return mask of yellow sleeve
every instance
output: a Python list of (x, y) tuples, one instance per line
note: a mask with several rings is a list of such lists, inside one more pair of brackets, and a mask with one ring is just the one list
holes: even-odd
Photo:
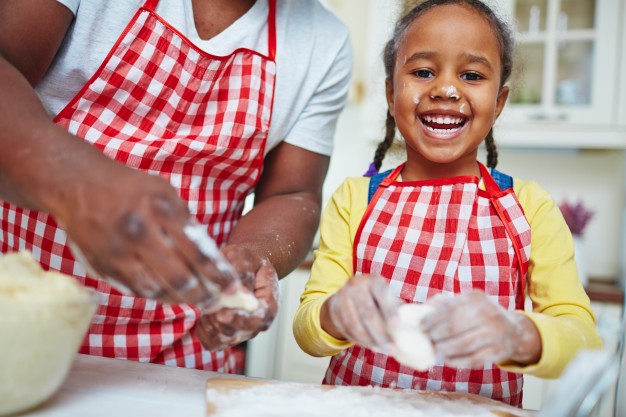
[(532, 312), (524, 312), (535, 324), (540, 334), (542, 345), (542, 356), (537, 364), (523, 367), (501, 364), (504, 369), (516, 372), (521, 372), (543, 378), (557, 378), (580, 349), (601, 348), (601, 339), (595, 327), (595, 318), (590, 306), (590, 301), (580, 281), (574, 259), (573, 239), (558, 206), (548, 193), (535, 182), (527, 182), (514, 179), (514, 190), (531, 226), (531, 245), (530, 262), (526, 286), (527, 294), (532, 302)]
[(334, 193), (322, 215), (320, 226), (320, 241), (318, 249), (314, 253), (314, 260), (311, 270), (311, 274), (300, 300), (300, 305), (293, 320), (293, 330), (295, 338), (302, 350), (313, 356), (332, 356), (353, 345), (353, 343), (336, 339), (323, 330), (320, 323), (320, 310), (325, 300), (341, 288), (353, 274), (352, 253), (353, 243), (356, 232), (365, 211), (367, 203), (367, 190), (369, 178), (348, 178)]

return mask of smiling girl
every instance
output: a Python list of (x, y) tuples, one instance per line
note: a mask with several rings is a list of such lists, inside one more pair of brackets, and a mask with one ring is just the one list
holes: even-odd
[[(537, 183), (515, 179), (494, 169), (498, 160), (491, 128), (503, 109), (510, 89), (505, 85), (512, 69), (513, 41), (509, 30), (488, 6), (477, 0), (428, 0), (415, 7), (399, 21), (384, 53), (388, 109), (386, 138), (378, 147), (368, 177), (348, 178), (334, 194), (322, 218), (320, 243), (294, 324), (294, 333), (301, 348), (313, 356), (333, 356), (324, 380), (325, 384), (360, 385), (467, 392), (490, 397), (519, 407), (522, 402), (522, 372), (546, 378), (557, 377), (580, 349), (601, 346), (589, 300), (577, 276), (571, 235), (555, 202)], [(419, 371), (394, 360), (397, 347), (392, 332), (398, 321), (398, 308), (401, 303), (426, 304), (431, 308), (419, 325), (432, 344), (437, 358), (430, 368)], [(397, 129), (405, 141), (407, 160), (391, 171), (377, 173), (385, 154), (393, 141)], [(483, 140), (487, 150), (487, 168), (476, 159)], [(532, 300), (533, 312), (523, 312), (526, 295)]]

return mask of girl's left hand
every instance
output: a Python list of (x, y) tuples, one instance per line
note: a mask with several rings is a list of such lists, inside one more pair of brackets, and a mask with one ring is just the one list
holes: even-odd
[(401, 301), (390, 293), (388, 282), (378, 276), (353, 276), (340, 290), (325, 301), (320, 312), (320, 320), (323, 329), (335, 338), (347, 340), (366, 347), (383, 352), (389, 352), (392, 345), (392, 338), (389, 332), (389, 324), (397, 315), (397, 311)]
[(221, 350), (250, 339), (269, 328), (278, 311), (279, 291), (278, 276), (273, 266), (267, 259), (259, 257), (249, 250), (239, 245), (227, 245), (222, 251), (226, 259), (234, 266), (244, 286), (250, 290), (259, 302), (259, 308), (252, 312), (228, 308), (224, 308), (212, 313), (203, 314), (196, 328), (196, 333), (205, 348), (212, 351)]
[(506, 310), (492, 300), (483, 291), (471, 291), (448, 299), (436, 298), (431, 304), (435, 310), (422, 319), (422, 328), (431, 338), (436, 353), (443, 356), (446, 364), (461, 368), (472, 368), (481, 367), (490, 362), (514, 362), (521, 365), (529, 365), (537, 362), (541, 355), (541, 340), (537, 329), (529, 318), (516, 312)]

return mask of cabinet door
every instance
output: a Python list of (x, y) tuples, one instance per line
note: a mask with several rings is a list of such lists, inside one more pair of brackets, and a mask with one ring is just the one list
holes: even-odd
[(502, 116), (502, 123), (549, 122), (553, 124), (607, 126), (616, 124), (615, 110), (618, 98), (617, 89), (617, 66), (619, 62), (620, 13), (623, 1), (619, 0), (503, 0), (498, 4), (505, 13), (516, 25), (517, 49), (514, 68), (510, 83), (512, 89), (508, 105)]

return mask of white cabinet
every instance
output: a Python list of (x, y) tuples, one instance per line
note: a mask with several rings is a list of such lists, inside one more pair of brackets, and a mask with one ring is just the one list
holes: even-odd
[(510, 82), (512, 90), (509, 101), (496, 126), (496, 140), (505, 145), (516, 147), (547, 148), (626, 148), (626, 130), (624, 126), (624, 100), (620, 92), (626, 79), (623, 55), (625, 0), (498, 0), (501, 11), (516, 24), (517, 51), (514, 70)]
[(619, 100), (617, 108), (617, 113), (618, 127), (623, 130), (626, 130), (626, 5), (623, 5), (622, 9), (621, 20), (622, 32), (620, 41), (621, 43), (621, 59), (620, 72), (621, 76), (619, 78), (620, 85), (619, 94)]
[(517, 22), (517, 56), (511, 80), (512, 89), (505, 121), (509, 123), (548, 122), (560, 124), (603, 126), (616, 124), (617, 83), (616, 76), (618, 70), (621, 29), (619, 25), (623, 3), (619, 0), (507, 0), (502, 3), (507, 13)]
[(261, 334), (249, 342), (248, 349), (246, 372), (248, 376), (276, 379), (286, 381), (320, 384), (323, 378), (330, 359), (329, 357), (323, 358), (312, 357), (302, 351), (297, 344), (293, 335), (292, 326), (293, 319), (299, 305), (299, 300), (309, 277), (309, 269), (302, 268), (294, 271), (280, 282), (281, 294), (279, 314), (270, 330)]

